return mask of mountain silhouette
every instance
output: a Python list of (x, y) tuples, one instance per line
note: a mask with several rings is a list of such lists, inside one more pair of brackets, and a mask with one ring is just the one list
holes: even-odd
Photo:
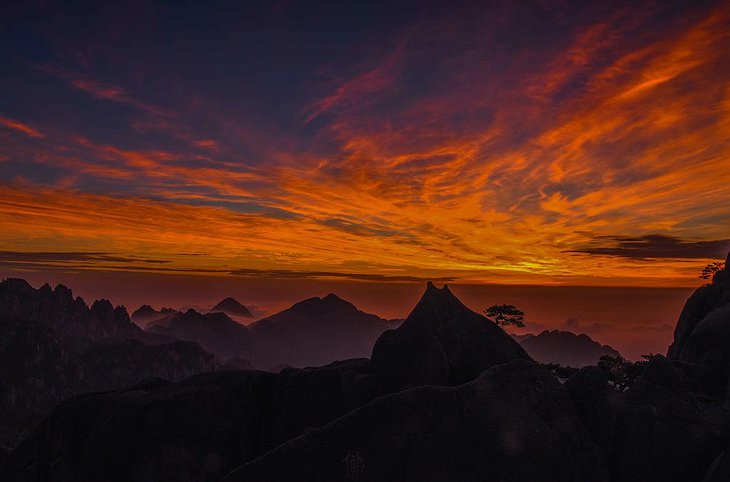
[(81, 346), (105, 339), (135, 339), (148, 342), (154, 340), (131, 321), (126, 310), (123, 306), (114, 307), (107, 299), (96, 300), (90, 308), (81, 297), (74, 298), (72, 291), (64, 285), (57, 285), (53, 290), (47, 283), (36, 290), (24, 280), (9, 278), (0, 282), (0, 316), (10, 319), (23, 320), (31, 320), (35, 323), (49, 328), (69, 343)]
[(581, 368), (585, 366), (597, 365), (601, 357), (605, 355), (614, 356), (620, 356), (619, 352), (607, 345), (602, 345), (583, 333), (579, 335), (568, 331), (546, 330), (536, 335), (530, 334), (513, 336), (532, 358), (542, 363), (557, 364), (567, 367)]
[(368, 356), (376, 339), (387, 329), (393, 326), (390, 322), (371, 314), (364, 313), (348, 302), (333, 294), (320, 298), (316, 297), (304, 300), (279, 313), (252, 323), (249, 328), (256, 340), (258, 348), (254, 356), (254, 365), (266, 368), (281, 365), (295, 367), (320, 366), (335, 361)]
[(225, 361), (231, 358), (238, 358), (249, 359), (251, 350), (253, 346), (253, 338), (248, 328), (232, 320), (229, 316), (221, 312), (202, 314), (192, 308), (185, 312), (172, 314), (152, 324), (147, 330), (152, 333), (173, 337), (180, 340), (198, 342), (205, 350), (215, 354), (220, 361)]
[[(533, 361), (519, 344), (491, 321), (465, 307), (446, 286), (440, 290), (430, 283), (420, 301), (399, 328), (383, 331), (372, 350), (372, 359), (347, 360), (316, 368), (287, 368), (278, 373), (236, 370), (248, 366), (245, 359), (233, 359), (226, 370), (202, 374), (171, 383), (156, 379), (144, 380), (125, 388), (78, 396), (60, 404), (7, 458), (0, 479), (11, 481), (45, 480), (50, 481), (104, 480), (109, 482), (164, 481), (248, 482), (267, 480), (294, 482), (301, 480), (379, 482), (467, 481), (523, 481), (674, 482), (727, 480), (730, 422), (726, 391), (713, 391), (709, 388), (727, 388), (726, 366), (720, 348), (729, 318), (723, 318), (728, 276), (724, 271), (689, 300), (679, 321), (670, 359), (658, 356), (632, 367), (641, 371), (627, 388), (608, 381), (603, 367), (583, 367), (562, 383), (548, 369)], [(138, 341), (117, 342), (110, 338), (111, 350), (104, 349), (104, 339), (67, 366), (57, 361), (70, 359), (50, 342), (47, 356), (31, 360), (56, 360), (41, 383), (72, 380), (85, 366), (100, 367), (98, 374), (115, 373), (114, 367), (165, 366), (158, 359), (141, 356), (148, 346)], [(332, 295), (295, 304), (269, 329), (315, 318), (320, 309), (367, 316), (346, 302)], [(41, 339), (56, 336), (46, 325), (25, 323), (36, 328), (14, 354), (8, 373), (20, 373), (13, 383), (38, 389), (38, 376), (21, 371), (27, 363), (22, 354), (33, 351)], [(236, 324), (222, 313), (205, 315), (191, 311), (181, 314), (191, 326)], [(697, 330), (711, 330), (719, 340), (712, 340)]]
[(446, 285), (441, 290), (429, 282), (422, 298), (399, 328), (385, 332), (377, 341), (372, 352), (372, 362), (375, 370), (391, 390), (420, 385), (455, 385), (469, 381), (491, 366), (519, 359), (530, 360), (529, 356), (515, 340), (487, 318), (470, 310), (457, 299)]
[(64, 399), (92, 391), (121, 389), (150, 377), (178, 380), (194, 374), (218, 369), (214, 357), (195, 344), (177, 341), (144, 332), (130, 321), (123, 307), (114, 308), (107, 300), (96, 301), (90, 309), (82, 298), (74, 298), (71, 290), (62, 285), (52, 289), (47, 284), (36, 290), (24, 280), (8, 279), (0, 282), (0, 399), (3, 408), (0, 412), (0, 455), (17, 445), (42, 419), (51, 409)]
[(232, 297), (227, 297), (211, 308), (210, 312), (222, 312), (232, 317), (253, 318), (253, 316), (248, 308)]
[(163, 307), (159, 312), (146, 303), (133, 312), (130, 318), (134, 323), (143, 328), (145, 328), (153, 323), (177, 312), (177, 310)]

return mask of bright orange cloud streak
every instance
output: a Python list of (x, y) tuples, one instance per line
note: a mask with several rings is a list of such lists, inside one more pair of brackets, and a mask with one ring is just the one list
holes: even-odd
[(13, 130), (21, 132), (26, 135), (30, 137), (36, 138), (40, 138), (44, 137), (44, 134), (38, 130), (33, 128), (26, 124), (16, 120), (11, 119), (4, 117), (0, 117), (0, 125)]

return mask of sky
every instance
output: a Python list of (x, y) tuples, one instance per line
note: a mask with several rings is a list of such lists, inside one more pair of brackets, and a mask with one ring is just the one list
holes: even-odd
[(359, 286), (357, 293), (382, 290), (381, 304), (389, 306), (388, 293), (420, 289), (426, 280), (468, 286), (620, 287), (686, 289), (703, 283), (696, 277), (706, 263), (724, 257), (730, 247), (730, 7), (727, 2), (631, 1), (351, 2), (2, 2), (0, 17), (0, 274), (63, 281), (89, 291), (132, 277), (137, 284), (175, 289), (195, 280), (201, 288), (213, 278), (245, 286)]

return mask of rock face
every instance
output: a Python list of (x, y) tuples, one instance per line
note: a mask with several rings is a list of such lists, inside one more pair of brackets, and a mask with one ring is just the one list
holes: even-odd
[(376, 316), (360, 311), (352, 304), (332, 294), (322, 298), (311, 298), (298, 303), (285, 311), (258, 321), (249, 326), (259, 348), (254, 355), (254, 365), (264, 368), (268, 368), (278, 365), (286, 365), (294, 367), (319, 366), (333, 361), (354, 358), (368, 357), (378, 336), (394, 325)]
[(564, 385), (573, 401), (577, 413), (601, 451), (604, 460), (609, 461), (614, 449), (614, 436), (620, 404), (620, 396), (614, 389), (609, 386), (608, 382), (598, 367), (585, 367), (568, 379)]
[(227, 482), (240, 482), (268, 480), (285, 481), (315, 480), (320, 482), (350, 480), (373, 482), (564, 481), (607, 481), (608, 477), (597, 448), (577, 417), (568, 395), (550, 373), (532, 362), (521, 360), (491, 368), (470, 383), (456, 387), (419, 387), (383, 397), (319, 429), (312, 430), (255, 460), (236, 469), (223, 480)]
[(248, 308), (232, 297), (227, 297), (214, 306), (210, 311), (213, 312), (222, 312), (232, 317), (249, 318), (253, 318), (253, 316)]
[(615, 434), (615, 447), (610, 462), (611, 480), (622, 482), (656, 481), (671, 482), (701, 482), (710, 465), (726, 446), (728, 441), (728, 419), (713, 407), (701, 406), (688, 391), (671, 363), (662, 357), (656, 357), (650, 361), (639, 380), (625, 394), (619, 414)]
[(178, 313), (158, 321), (148, 328), (149, 332), (176, 338), (181, 340), (198, 342), (205, 350), (215, 354), (222, 362), (231, 358), (250, 359), (250, 353), (253, 345), (252, 336), (248, 328), (234, 321), (225, 314), (220, 312), (203, 314), (191, 309), (183, 313)]
[(519, 343), (532, 358), (542, 363), (557, 364), (568, 367), (579, 368), (597, 365), (602, 356), (607, 355), (615, 357), (620, 356), (619, 352), (607, 345), (602, 345), (584, 334), (578, 335), (571, 332), (555, 330), (550, 331), (546, 330), (537, 335), (529, 334), (515, 337)]
[(727, 264), (725, 270), (717, 272), (714, 276), (712, 283), (698, 288), (686, 303), (675, 329), (674, 340), (668, 351), (668, 358), (690, 364), (700, 365), (711, 370), (710, 378), (720, 383), (712, 391), (723, 393), (728, 393), (730, 377), (730, 320), (730, 270)]
[(465, 307), (446, 286), (439, 290), (430, 282), (425, 293), (417, 305), (400, 327), (383, 333), (375, 344), (372, 353), (372, 362), (375, 371), (389, 389), (394, 390), (423, 385), (457, 385), (474, 379), (483, 371), (495, 365), (519, 359), (526, 360), (531, 359), (517, 342), (491, 321)]
[(175, 384), (148, 383), (127, 390), (88, 395), (67, 401), (57, 408), (32, 437), (9, 457), (4, 480), (13, 481), (47, 480), (75, 482), (110, 481), (217, 481), (229, 471), (312, 427), (320, 426), (377, 397), (382, 393), (372, 375), (367, 374), (368, 360), (353, 361), (311, 370), (286, 370), (280, 374), (234, 371), (199, 375)]
[(715, 461), (703, 482), (725, 482), (730, 480), (730, 447), (727, 447), (725, 451)]

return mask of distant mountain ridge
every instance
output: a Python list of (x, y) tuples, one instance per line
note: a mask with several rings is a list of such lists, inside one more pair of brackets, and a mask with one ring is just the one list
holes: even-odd
[(249, 309), (232, 297), (227, 297), (211, 308), (210, 312), (222, 312), (230, 316), (248, 318), (253, 318), (253, 316)]
[(536, 335), (532, 334), (520, 335), (512, 335), (534, 360), (544, 363), (557, 364), (568, 367), (579, 368), (596, 365), (602, 356), (606, 355), (615, 356), (620, 356), (619, 352), (610, 346), (600, 344), (585, 334), (577, 334), (568, 331), (552, 330), (546, 330)]
[(53, 289), (47, 284), (35, 289), (23, 279), (8, 278), (0, 282), (0, 316), (10, 319), (29, 320), (53, 330), (60, 336), (75, 344), (86, 344), (104, 339), (136, 339), (149, 342), (151, 337), (131, 321), (126, 310), (123, 306), (114, 307), (107, 299), (98, 299), (89, 307), (81, 297), (74, 298), (72, 291), (64, 285), (58, 285)]
[(222, 363), (232, 358), (250, 359), (253, 343), (253, 338), (249, 329), (233, 320), (226, 313), (219, 312), (203, 314), (193, 309), (188, 309), (185, 313), (178, 312), (156, 321), (147, 328), (148, 332), (164, 335), (187, 341), (198, 342), (205, 350), (214, 354)]
[(392, 323), (375, 315), (362, 312), (351, 303), (333, 294), (329, 294), (322, 298), (315, 297), (304, 300), (279, 313), (252, 323), (249, 327), (257, 342), (257, 347), (253, 360), (255, 366), (263, 368), (281, 365), (296, 367), (319, 366), (338, 360), (368, 357), (375, 341), (385, 330), (394, 327)]
[(134, 323), (144, 328), (156, 321), (178, 312), (178, 311), (172, 308), (167, 308), (163, 307), (160, 311), (155, 310), (151, 305), (145, 304), (133, 312), (130, 318)]

